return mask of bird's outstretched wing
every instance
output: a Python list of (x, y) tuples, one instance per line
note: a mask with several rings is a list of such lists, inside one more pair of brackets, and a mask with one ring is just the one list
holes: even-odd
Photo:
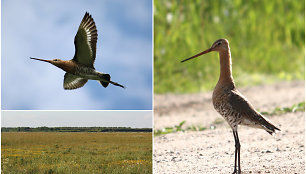
[(76, 89), (82, 87), (86, 84), (88, 80), (83, 78), (81, 78), (78, 76), (72, 75), (74, 74), (66, 73), (64, 77), (64, 88), (65, 90), (69, 90)]
[(232, 90), (229, 98), (229, 102), (231, 106), (234, 111), (239, 113), (244, 116), (244, 118), (249, 120), (255, 124), (261, 125), (267, 132), (271, 134), (275, 132), (275, 130), (280, 130), (271, 123), (262, 115), (254, 109), (254, 108), (244, 96), (236, 90)]
[(75, 54), (73, 60), (81, 64), (89, 67), (94, 68), (93, 64), (94, 64), (95, 59), (96, 55), (96, 48), (97, 38), (98, 36), (96, 26), (94, 21), (91, 15), (87, 12), (86, 12), (82, 20), (77, 33), (74, 40), (75, 48)]

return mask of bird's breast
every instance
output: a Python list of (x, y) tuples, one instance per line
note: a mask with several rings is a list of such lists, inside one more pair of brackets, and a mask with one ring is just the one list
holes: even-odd
[(241, 114), (240, 114), (234, 110), (229, 101), (230, 99), (231, 91), (234, 89), (231, 87), (224, 86), (220, 85), (217, 85), (215, 90), (214, 90), (212, 99), (215, 110), (226, 120), (233, 129), (236, 129), (238, 124), (242, 123), (241, 122)]
[(228, 101), (229, 100), (228, 95), (224, 94), (220, 95), (219, 95), (213, 100), (213, 104), (215, 109), (227, 122), (233, 130), (237, 130), (237, 126), (240, 124), (241, 124), (242, 119), (242, 115), (235, 111), (232, 107)]
[(215, 110), (217, 110), (223, 117), (224, 113), (223, 115), (223, 110), (225, 110), (229, 107), (226, 107), (226, 106), (228, 102), (228, 97), (229, 97), (225, 92), (221, 93), (223, 92), (215, 92), (214, 90), (212, 101), (213, 99), (213, 103)]

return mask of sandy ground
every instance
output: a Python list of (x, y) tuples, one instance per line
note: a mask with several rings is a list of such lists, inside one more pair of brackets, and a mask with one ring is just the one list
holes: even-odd
[[(198, 132), (193, 131), (175, 133), (154, 137), (153, 169), (155, 174), (169, 173), (232, 173), (234, 162), (234, 139), (230, 128), (220, 115), (214, 110), (211, 99), (211, 93), (154, 95), (154, 128), (159, 129), (176, 126), (182, 121), (186, 121), (186, 126), (193, 125), (199, 125), (207, 127), (213, 125), (217, 128)], [(305, 112), (298, 112), (268, 117), (282, 131), (272, 136), (263, 130), (245, 127), (243, 126), (239, 127), (239, 135), (241, 146), (241, 161), (242, 173), (273, 173), (277, 174), (284, 173), (296, 174), (305, 173), (305, 123), (304, 116)], [(276, 107), (287, 107), (305, 100), (305, 87), (304, 82), (284, 82), (272, 85), (260, 86), (239, 89), (241, 93), (245, 95), (258, 110), (265, 111), (271, 111)], [(223, 123), (215, 125), (216, 120)]]

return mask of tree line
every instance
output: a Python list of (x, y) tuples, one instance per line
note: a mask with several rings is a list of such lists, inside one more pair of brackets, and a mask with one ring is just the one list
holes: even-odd
[(2, 127), (1, 130), (3, 132), (152, 132), (152, 128), (141, 128), (121, 127), (48, 127), (44, 126), (42, 127), (38, 127), (34, 128), (30, 127)]

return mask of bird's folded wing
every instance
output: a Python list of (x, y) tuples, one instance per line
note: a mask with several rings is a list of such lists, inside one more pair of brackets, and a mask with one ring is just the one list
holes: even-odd
[(275, 130), (281, 130), (275, 126), (266, 118), (261, 114), (255, 110), (253, 106), (248, 102), (246, 98), (244, 98), (242, 94), (241, 94), (237, 91), (233, 90), (231, 93), (229, 100), (229, 102), (232, 107), (232, 109), (244, 116), (244, 119), (247, 119), (251, 121), (255, 124), (258, 124), (262, 126), (267, 132), (271, 134), (275, 133)]
[(229, 103), (234, 111), (235, 111), (239, 113), (249, 120), (261, 123), (263, 120), (262, 116), (257, 112), (251, 104), (242, 94), (235, 90), (232, 90), (229, 99)]
[(64, 89), (69, 90), (76, 89), (81, 87), (85, 85), (88, 80), (83, 78), (81, 78), (72, 74), (68, 73), (66, 73), (64, 77)]
[(96, 55), (96, 51), (97, 35), (98, 37), (96, 26), (94, 21), (87, 11), (85, 15), (82, 20), (77, 33), (74, 40), (75, 48), (75, 54), (73, 60), (80, 63), (80, 64), (93, 68), (93, 66), (95, 59)]

